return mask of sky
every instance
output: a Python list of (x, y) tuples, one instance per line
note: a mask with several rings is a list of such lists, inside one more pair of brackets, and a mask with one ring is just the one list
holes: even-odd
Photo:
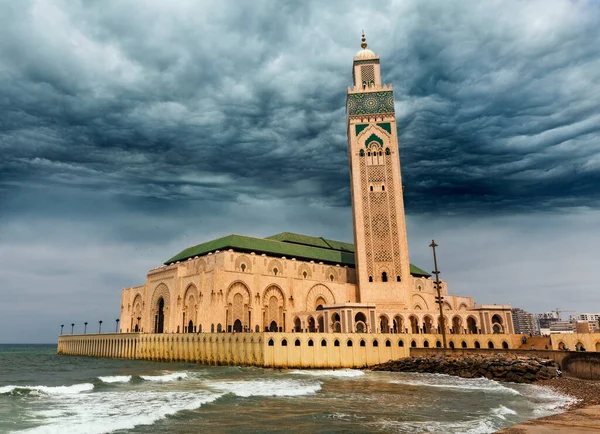
[(370, 48), (381, 56), (382, 79), (394, 87), (411, 263), (432, 271), (431, 239), (437, 241), (439, 267), (451, 293), (472, 296), (477, 304), (510, 304), (536, 313), (558, 308), (568, 311), (600, 313), (600, 285), (594, 277), (600, 260), (600, 2), (577, 0), (485, 1), (385, 1), (185, 0), (169, 1), (127, 0), (0, 0), (0, 342), (55, 342), (62, 323), (82, 333), (84, 320), (93, 331), (103, 319), (103, 331), (113, 330), (119, 314), (121, 289), (144, 283), (146, 273), (186, 247), (231, 233), (262, 237), (288, 231), (353, 242), (346, 132), (345, 96), (352, 79), (351, 70), (363, 28)]

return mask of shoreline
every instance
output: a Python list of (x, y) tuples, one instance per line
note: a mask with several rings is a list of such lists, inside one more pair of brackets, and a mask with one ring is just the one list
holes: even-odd
[(567, 412), (573, 410), (596, 405), (600, 405), (600, 382), (588, 380), (584, 380), (566, 377), (560, 377), (547, 380), (541, 380), (534, 383), (533, 384), (549, 388), (557, 392), (571, 397), (577, 399), (575, 402), (568, 404), (563, 407)]

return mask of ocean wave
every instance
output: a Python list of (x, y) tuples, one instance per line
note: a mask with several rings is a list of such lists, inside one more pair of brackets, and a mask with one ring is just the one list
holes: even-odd
[(99, 380), (105, 383), (124, 383), (128, 382), (132, 379), (132, 375), (127, 375), (125, 376), (102, 376), (98, 377)]
[(578, 399), (556, 391), (547, 387), (531, 384), (529, 385), (523, 385), (521, 391), (522, 395), (535, 405), (533, 412), (533, 417), (542, 417), (562, 412), (566, 406), (578, 402)]
[(12, 385), (0, 387), (0, 394), (11, 394), (15, 395), (32, 394), (61, 395), (69, 395), (78, 394), (82, 392), (90, 391), (94, 389), (94, 385), (90, 383), (84, 383), (80, 384), (76, 384), (71, 386), (20, 386)]
[(188, 373), (184, 372), (177, 372), (175, 373), (171, 373), (160, 375), (153, 376), (151, 375), (144, 375), (140, 376), (143, 380), (157, 382), (168, 382), (180, 380), (184, 379), (189, 377)]
[(286, 397), (307, 395), (317, 393), (321, 388), (321, 382), (306, 382), (295, 380), (247, 380), (245, 381), (221, 381), (204, 383), (210, 387), (225, 393), (231, 393), (241, 397), (260, 396), (273, 396)]
[(502, 393), (514, 395), (520, 395), (520, 392), (510, 387), (505, 386), (495, 381), (484, 378), (474, 378), (470, 379), (436, 374), (415, 374), (419, 375), (418, 379), (405, 378), (390, 380), (390, 383), (413, 386), (426, 387), (443, 388), (470, 391), (481, 391), (491, 393)]
[(492, 409), (491, 412), (492, 416), (494, 416), (504, 420), (507, 420), (506, 416), (509, 415), (517, 415), (517, 412), (503, 405), (499, 405), (501, 406)]
[(131, 392), (105, 392), (75, 396), (67, 396), (50, 403), (55, 407), (49, 410), (40, 410), (32, 414), (34, 420), (42, 425), (21, 432), (36, 434), (102, 434), (116, 431), (132, 429), (137, 426), (150, 425), (166, 417), (182, 411), (196, 410), (206, 403), (212, 402), (219, 398), (222, 394), (207, 391), (185, 392), (129, 391)]
[(348, 369), (341, 369), (337, 370), (296, 370), (289, 373), (297, 375), (320, 376), (334, 377), (347, 378), (351, 378), (363, 376), (365, 374), (362, 370)]

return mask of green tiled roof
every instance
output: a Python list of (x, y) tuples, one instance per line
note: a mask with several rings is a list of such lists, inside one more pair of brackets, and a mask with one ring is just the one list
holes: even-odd
[[(166, 265), (185, 260), (219, 250), (223, 251), (230, 249), (240, 252), (254, 252), (258, 254), (265, 254), (275, 256), (284, 256), (304, 260), (344, 265), (351, 267), (355, 267), (354, 254), (354, 244), (285, 232), (268, 237), (263, 239), (233, 234), (187, 248), (165, 262)], [(411, 274), (418, 277), (429, 277), (430, 275), (419, 268), (411, 264)]]

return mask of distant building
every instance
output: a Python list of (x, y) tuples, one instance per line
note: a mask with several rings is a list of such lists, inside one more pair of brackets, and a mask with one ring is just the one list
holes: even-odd
[(551, 323), (549, 327), (550, 334), (561, 333), (566, 334), (575, 332), (575, 329), (574, 324), (569, 321), (556, 321), (552, 323)]
[(520, 334), (538, 334), (539, 331), (536, 316), (519, 308), (511, 308), (512, 314), (513, 325), (515, 333)]
[(557, 312), (550, 312), (539, 313), (535, 316), (537, 316), (538, 327), (541, 334), (549, 334), (550, 325), (561, 320)]
[(593, 321), (597, 323), (600, 319), (600, 313), (580, 313), (582, 314), (578, 314), (570, 315), (570, 320), (575, 321)]

